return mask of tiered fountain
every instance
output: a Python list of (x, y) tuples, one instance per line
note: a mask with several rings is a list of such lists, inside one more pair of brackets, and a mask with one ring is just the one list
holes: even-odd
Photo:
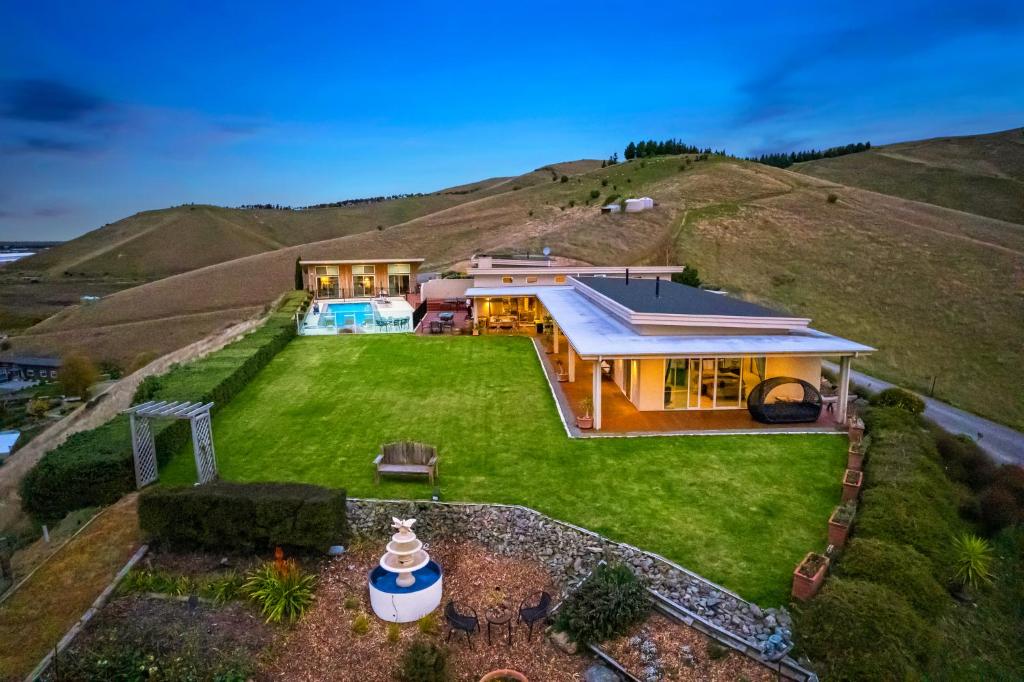
[(440, 566), (430, 558), (411, 529), (416, 519), (393, 519), (392, 527), (397, 531), (387, 546), (387, 550), (369, 576), (369, 588), (372, 607), (377, 616), (384, 620), (402, 623), (418, 620), (439, 606), (442, 596), (442, 572)]

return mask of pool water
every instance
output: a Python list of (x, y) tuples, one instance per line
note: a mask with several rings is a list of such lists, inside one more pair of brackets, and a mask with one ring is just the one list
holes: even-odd
[(415, 579), (413, 586), (405, 587), (397, 585), (398, 574), (387, 571), (382, 566), (377, 566), (370, 572), (369, 583), (379, 590), (391, 594), (403, 594), (421, 591), (431, 586), (441, 578), (442, 572), (440, 566), (432, 559), (423, 567), (413, 572)]
[[(325, 313), (334, 316), (334, 324), (339, 327), (354, 324), (358, 326), (362, 326), (368, 322), (372, 322), (375, 318), (373, 308), (369, 302), (359, 302), (357, 303), (332, 303), (327, 305)], [(326, 322), (325, 317), (322, 313), (320, 320), (322, 325)]]

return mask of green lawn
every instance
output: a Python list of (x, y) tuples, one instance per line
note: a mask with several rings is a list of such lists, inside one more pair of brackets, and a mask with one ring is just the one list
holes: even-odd
[[(560, 423), (546, 382), (529, 339), (490, 336), (433, 338), (398, 336), (304, 337), (294, 340), (214, 420), (215, 443), (221, 476), (238, 481), (302, 481), (346, 488), (353, 497), (427, 498), (431, 491), (427, 483), (393, 478), (375, 486), (371, 461), (382, 442), (412, 438), (437, 445), (440, 452), (440, 482), (443, 500), (518, 503), (664, 555), (762, 605), (776, 605), (787, 602), (791, 570), (806, 551), (824, 547), (828, 513), (838, 501), (846, 440), (832, 435), (781, 435), (569, 440)], [(185, 484), (196, 480), (190, 449), (175, 456), (162, 473), (162, 482)]]

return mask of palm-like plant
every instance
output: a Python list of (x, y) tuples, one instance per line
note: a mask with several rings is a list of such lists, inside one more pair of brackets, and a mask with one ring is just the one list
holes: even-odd
[(970, 533), (965, 533), (953, 539), (954, 559), (954, 577), (961, 585), (976, 589), (980, 586), (992, 582), (992, 566), (994, 559), (993, 551), (990, 543), (985, 539)]
[(294, 560), (289, 559), (278, 564), (268, 562), (248, 575), (244, 589), (251, 599), (259, 605), (268, 622), (293, 621), (303, 615), (312, 602), (316, 579), (314, 575), (303, 573)]

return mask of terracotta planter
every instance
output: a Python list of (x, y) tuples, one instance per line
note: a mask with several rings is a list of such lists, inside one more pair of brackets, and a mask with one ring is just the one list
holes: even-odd
[(861, 445), (851, 445), (848, 451), (848, 462), (847, 469), (859, 471), (863, 471), (863, 464), (864, 454), (861, 450)]
[(847, 469), (844, 474), (843, 483), (842, 502), (846, 502), (856, 499), (862, 486), (863, 478), (863, 472), (851, 469)]
[(576, 419), (577, 427), (585, 430), (593, 428), (593, 416), (577, 416)]
[(557, 374), (557, 381), (560, 382), (567, 382), (568, 380), (568, 374), (566, 373), (561, 373)]
[(852, 417), (849, 421), (848, 433), (849, 439), (851, 445), (859, 445), (863, 440), (865, 428), (863, 420), (858, 417)]
[(839, 523), (834, 520), (840, 508), (837, 508), (830, 517), (828, 523), (828, 543), (838, 549), (844, 546), (850, 530), (850, 525)]
[(523, 674), (513, 670), (507, 669), (491, 671), (481, 678), (480, 682), (491, 682), (499, 680), (514, 680), (518, 682), (528, 682), (528, 678)]
[[(828, 557), (810, 551), (797, 566), (793, 574), (792, 597), (800, 601), (807, 601), (815, 596), (823, 583), (829, 563)], [(807, 575), (814, 564), (818, 564), (812, 573)]]

